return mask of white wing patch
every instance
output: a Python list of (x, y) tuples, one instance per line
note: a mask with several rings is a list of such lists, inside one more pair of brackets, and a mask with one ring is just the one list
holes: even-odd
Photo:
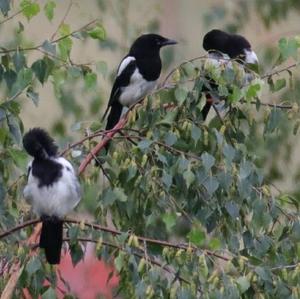
[(122, 61), (119, 66), (117, 74), (118, 77), (128, 65), (130, 62), (136, 60), (133, 56), (129, 56), (124, 59)]
[(77, 205), (80, 200), (81, 195), (80, 192), (80, 186), (74, 170), (70, 162), (60, 156), (59, 158), (53, 159), (57, 162), (62, 165), (62, 176), (56, 182), (49, 186), (45, 186), (39, 187), (39, 180), (32, 175), (32, 171), (29, 172), (28, 182), (23, 191), (24, 198), (32, 205), (34, 213), (38, 215), (56, 216), (60, 218), (64, 217), (68, 213)]

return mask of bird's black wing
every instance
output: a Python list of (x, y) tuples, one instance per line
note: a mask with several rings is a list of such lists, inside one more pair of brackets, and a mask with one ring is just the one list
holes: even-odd
[(137, 66), (135, 58), (131, 56), (126, 56), (122, 61), (119, 66), (118, 69), (118, 74), (113, 85), (108, 103), (107, 107), (102, 119), (103, 120), (106, 116), (110, 107), (114, 106), (118, 101), (122, 91), (122, 87), (125, 87), (129, 85), (131, 77), (135, 70)]

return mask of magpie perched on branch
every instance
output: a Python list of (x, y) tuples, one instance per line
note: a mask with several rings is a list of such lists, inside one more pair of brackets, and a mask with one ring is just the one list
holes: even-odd
[[(251, 45), (248, 40), (244, 37), (240, 35), (236, 34), (230, 34), (221, 30), (215, 29), (210, 31), (204, 36), (203, 41), (203, 47), (208, 53), (209, 58), (214, 66), (218, 66), (225, 63), (227, 67), (232, 67), (232, 63), (229, 63), (229, 59), (233, 59), (242, 65), (253, 64), (258, 64), (258, 59), (256, 53), (251, 49)], [(208, 92), (206, 95), (207, 100), (205, 106), (203, 107), (202, 114), (203, 121), (205, 120), (214, 101), (211, 95)], [(247, 78), (245, 78), (244, 82), (247, 83), (253, 79), (253, 75), (248, 74)], [(216, 84), (211, 84), (215, 86), (212, 86), (217, 88)]]
[(23, 145), (28, 154), (32, 156), (33, 160), (28, 164), (28, 181), (23, 192), (24, 197), (32, 206), (34, 213), (38, 215), (42, 221), (42, 226), (39, 247), (45, 249), (46, 258), (49, 264), (59, 264), (63, 237), (63, 217), (75, 207), (80, 200), (80, 186), (74, 170), (70, 162), (64, 158), (58, 156), (58, 148), (53, 139), (49, 136), (47, 132), (40, 128), (33, 128), (24, 135), (23, 140)]
[(103, 119), (105, 118), (110, 108), (110, 110), (106, 126), (106, 130), (112, 129), (118, 122), (121, 116), (123, 107), (129, 107), (145, 97), (150, 92), (154, 89), (161, 72), (162, 65), (159, 52), (161, 47), (176, 44), (176, 41), (166, 38), (156, 34), (144, 34), (137, 38), (132, 45), (128, 54), (124, 57), (119, 65), (116, 78), (112, 88), (107, 108), (104, 114)]

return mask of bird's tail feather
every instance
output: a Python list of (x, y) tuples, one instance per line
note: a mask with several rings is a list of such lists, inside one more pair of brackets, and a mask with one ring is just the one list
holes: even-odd
[(49, 264), (59, 264), (60, 262), (61, 251), (63, 239), (63, 221), (57, 218), (52, 216), (45, 220), (43, 220), (41, 233), (39, 247), (45, 249), (45, 252), (46, 258)]
[(107, 107), (101, 119), (101, 122), (103, 122), (106, 117), (108, 112), (110, 108), (110, 106), (107, 106)]
[(114, 127), (118, 122), (121, 116), (123, 107), (117, 100), (111, 107), (110, 113), (109, 113), (107, 122), (106, 127), (105, 129), (108, 130), (115, 128)]
[(54, 141), (48, 134), (46, 131), (40, 128), (33, 128), (26, 133), (23, 138), (23, 145), (28, 154), (35, 158), (45, 158), (53, 156), (57, 156), (58, 148)]
[(202, 114), (202, 120), (205, 121), (208, 115), (210, 109), (212, 105), (212, 102), (211, 101), (207, 101), (204, 106), (201, 112)]

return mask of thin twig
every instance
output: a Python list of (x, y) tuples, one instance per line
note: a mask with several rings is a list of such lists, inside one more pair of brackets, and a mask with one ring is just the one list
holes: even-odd
[[(70, 33), (56, 39), (50, 42), (52, 44), (58, 43), (60, 41), (73, 35), (74, 34), (79, 32), (85, 29), (95, 23), (99, 21), (98, 19), (95, 19), (90, 22), (75, 30)], [(18, 51), (26, 51), (37, 50), (43, 46), (43, 43), (40, 44), (35, 46), (24, 48), (19, 47), (11, 49), (4, 49), (0, 51), (0, 54), (5, 54)]]
[(300, 267), (300, 263), (295, 263), (297, 264), (287, 265), (277, 266), (270, 269), (272, 271), (280, 270), (289, 269), (294, 269), (298, 267), (299, 265)]
[(276, 71), (273, 71), (262, 76), (261, 75), (261, 79), (265, 79), (271, 77), (275, 75), (279, 75), (281, 73), (289, 70), (293, 68), (298, 66), (299, 64), (299, 62), (295, 62), (297, 63), (294, 63), (286, 67)]
[(17, 12), (6, 18), (0, 22), (0, 26), (1, 25), (5, 23), (13, 18), (18, 15), (22, 13), (24, 9), (22, 9)]
[(73, 4), (73, 2), (74, 1), (70, 0), (69, 4), (65, 13), (55, 32), (52, 35), (50, 39), (51, 42), (55, 37), (60, 28), (65, 21), (70, 11)]

